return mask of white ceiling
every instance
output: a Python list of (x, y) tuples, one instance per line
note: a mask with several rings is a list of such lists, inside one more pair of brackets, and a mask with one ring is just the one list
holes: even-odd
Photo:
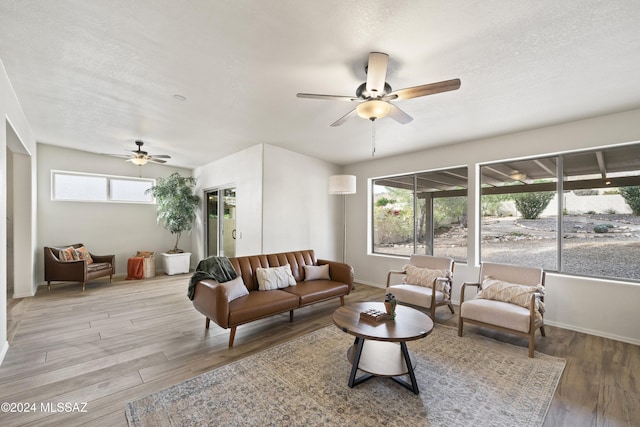
[[(376, 122), (376, 158), (640, 107), (640, 0), (389, 1), (353, 0), (300, 1), (294, 0), (179, 1), (175, 0), (0, 0), (0, 56), (38, 142), (100, 153), (122, 153), (135, 149), (134, 139), (143, 139), (150, 154), (170, 154), (170, 165), (196, 167), (259, 143), (271, 144), (342, 165), (371, 159), (372, 123), (358, 117), (337, 128), (328, 126), (353, 108), (356, 104), (296, 98), (297, 92), (351, 95), (366, 78), (364, 70), (369, 51), (386, 52), (390, 57), (387, 81), (394, 90), (458, 77), (463, 82), (460, 90), (396, 102), (415, 120), (404, 126), (387, 117)], [(186, 101), (178, 101), (173, 95), (186, 96)]]

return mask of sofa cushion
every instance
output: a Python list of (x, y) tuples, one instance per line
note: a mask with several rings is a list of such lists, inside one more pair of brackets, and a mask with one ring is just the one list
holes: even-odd
[(93, 263), (89, 265), (87, 265), (87, 273), (91, 273), (99, 271), (111, 269), (112, 267), (111, 263)]
[(303, 266), (305, 273), (305, 281), (322, 280), (331, 280), (329, 272), (329, 264), (325, 264), (320, 266), (306, 265)]
[(249, 292), (249, 294), (234, 300), (229, 303), (229, 314), (228, 325), (232, 326), (241, 324), (286, 311), (292, 310), (298, 307), (298, 297), (281, 290), (275, 290), (268, 292), (261, 292), (257, 291)]
[(86, 260), (87, 264), (91, 264), (94, 262), (90, 254), (83, 245), (79, 247), (75, 249), (75, 250), (77, 257), (76, 259), (81, 260)]
[[(432, 288), (430, 287), (419, 286), (407, 284), (398, 284), (389, 287), (388, 290), (393, 293), (397, 300), (397, 301), (422, 307), (431, 308)], [(436, 303), (444, 302), (444, 295), (442, 291), (436, 291)]]
[(529, 309), (517, 305), (495, 300), (481, 299), (472, 299), (468, 301), (464, 301), (460, 308), (461, 318), (474, 320), (502, 327), (519, 331), (524, 333), (528, 333), (530, 328), (530, 314)]
[(78, 256), (74, 247), (71, 246), (69, 247), (58, 250), (58, 257), (60, 261), (67, 262), (71, 261), (78, 260)]
[(219, 284), (226, 290), (227, 297), (227, 301), (230, 302), (238, 298), (249, 294), (249, 292), (244, 284), (243, 279), (239, 276), (234, 279)]
[(263, 268), (257, 268), (256, 273), (259, 289), (261, 291), (285, 288), (289, 286), (295, 286), (296, 282), (293, 276), (290, 265), (288, 264), (279, 267)]
[(349, 290), (349, 285), (328, 280), (313, 280), (315, 281), (301, 282), (296, 286), (283, 289), (286, 292), (295, 295), (299, 298), (299, 304), (302, 306), (334, 297), (342, 296), (347, 294)]

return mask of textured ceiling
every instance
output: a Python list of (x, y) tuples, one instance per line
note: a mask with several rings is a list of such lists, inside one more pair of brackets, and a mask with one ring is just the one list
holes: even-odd
[(140, 137), (151, 154), (170, 154), (173, 166), (196, 167), (259, 143), (271, 144), (342, 165), (371, 159), (372, 123), (358, 117), (337, 128), (328, 126), (356, 106), (349, 103), (295, 98), (297, 92), (351, 95), (366, 78), (364, 69), (369, 51), (386, 52), (390, 57), (387, 82), (395, 89), (455, 78), (463, 81), (460, 90), (396, 102), (415, 120), (403, 126), (387, 117), (376, 122), (376, 158), (640, 107), (640, 2), (636, 0), (441, 1), (291, 0), (182, 1), (170, 0), (33, 0), (0, 0), (0, 56), (38, 142), (100, 153), (121, 153), (135, 148), (133, 141)]

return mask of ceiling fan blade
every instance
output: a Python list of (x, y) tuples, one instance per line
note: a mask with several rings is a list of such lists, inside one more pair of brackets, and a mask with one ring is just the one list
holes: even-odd
[(460, 79), (449, 80), (402, 89), (395, 91), (384, 97), (385, 100), (400, 99), (408, 99), (450, 91), (459, 89), (461, 85)]
[(316, 99), (325, 100), (348, 101), (362, 101), (362, 99), (356, 97), (348, 96), (330, 95), (314, 94), (302, 93), (298, 93), (296, 96), (299, 98), (303, 98)]
[(154, 157), (149, 157), (151, 158), (146, 159), (150, 162), (161, 164), (163, 164), (167, 162), (164, 160), (158, 159)]
[(412, 121), (413, 119), (412, 117), (393, 104), (389, 103), (391, 107), (391, 109), (388, 115), (391, 118), (402, 124), (406, 124)]
[(371, 97), (377, 97), (378, 95), (383, 93), (386, 79), (388, 60), (388, 55), (383, 53), (375, 52), (370, 52), (367, 69), (367, 75), (366, 88)]
[(354, 109), (330, 125), (330, 126), (334, 127), (342, 125), (343, 123), (352, 118), (356, 116), (357, 114), (356, 110)]
[(169, 159), (172, 157), (168, 155), (153, 155), (150, 157), (153, 157), (155, 159), (160, 158), (164, 158)]

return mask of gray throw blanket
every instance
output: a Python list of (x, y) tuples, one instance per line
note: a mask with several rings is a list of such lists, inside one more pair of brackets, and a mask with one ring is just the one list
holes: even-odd
[(227, 257), (219, 257), (213, 256), (201, 260), (197, 266), (195, 271), (190, 280), (188, 291), (188, 296), (190, 300), (193, 300), (195, 295), (195, 287), (198, 282), (205, 279), (213, 279), (220, 283), (226, 282), (237, 277), (237, 273)]

